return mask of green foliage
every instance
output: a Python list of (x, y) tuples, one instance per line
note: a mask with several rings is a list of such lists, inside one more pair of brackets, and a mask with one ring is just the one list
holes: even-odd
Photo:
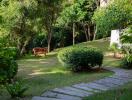
[(13, 98), (18, 97), (22, 97), (24, 93), (24, 91), (25, 93), (28, 88), (22, 84), (22, 81), (17, 81), (19, 82), (15, 82), (11, 84), (6, 84), (5, 86), (8, 92), (11, 96)]
[(128, 54), (132, 54), (132, 44), (127, 43), (122, 45), (122, 50), (125, 54), (130, 55)]
[(9, 41), (6, 41), (10, 44), (14, 44), (12, 45), (17, 46), (20, 51), (21, 55), (23, 55), (26, 50), (25, 49), (25, 48), (29, 42), (33, 37), (39, 29), (38, 20), (36, 17), (37, 3), (35, 0), (26, 0), (22, 1), (14, 0), (2, 0), (2, 2), (0, 4), (0, 15), (2, 18), (2, 22), (1, 27), (2, 33), (7, 35)]
[(81, 2), (83, 3), (85, 1), (83, 0), (80, 2), (77, 2), (72, 5), (65, 8), (64, 9), (61, 13), (61, 17), (58, 18), (58, 24), (63, 26), (64, 25), (68, 25), (70, 23), (75, 23), (80, 21), (83, 20), (86, 14), (86, 11), (83, 11), (81, 8)]
[(59, 60), (62, 64), (67, 66), (70, 70), (75, 71), (80, 71), (89, 69), (98, 65), (100, 67), (102, 65), (103, 59), (103, 53), (99, 50), (95, 48), (89, 47), (69, 47), (71, 48), (67, 48), (62, 50), (58, 53), (58, 58)]
[(18, 49), (14, 47), (10, 47), (6, 48), (1, 48), (0, 51), (0, 56), (3, 57), (15, 59), (19, 58), (20, 55), (18, 54), (20, 54)]
[(47, 0), (38, 0), (38, 4), (37, 9), (38, 7), (37, 12), (38, 10), (37, 16), (38, 14), (40, 24), (42, 25), (41, 28), (42, 26), (42, 31), (45, 30), (47, 34), (48, 40), (47, 39), (48, 46), (47, 44), (48, 50), (49, 53), (51, 48), (51, 46), (50, 48), (51, 44), (51, 41), (53, 33), (53, 27), (55, 26), (56, 22), (56, 21), (61, 10), (62, 2), (64, 0), (49, 0), (51, 1)]
[(16, 75), (18, 70), (18, 66), (16, 62), (12, 59), (8, 58), (0, 57), (0, 83), (3, 83), (1, 84), (8, 82), (12, 81), (10, 80), (13, 79), (15, 75)]
[(124, 50), (125, 56), (122, 61), (121, 66), (124, 68), (130, 68), (128, 69), (132, 68), (132, 45), (130, 44), (123, 44), (122, 47), (123, 52)]
[(118, 44), (117, 43), (113, 43), (110, 47), (109, 49), (115, 52), (118, 50)]
[(132, 26), (130, 26), (125, 29), (123, 31), (121, 35), (121, 42), (124, 43), (132, 43)]
[(114, 1), (110, 3), (107, 7), (96, 9), (98, 10), (94, 13), (93, 20), (96, 23), (98, 30), (99, 31), (104, 34), (112, 30), (113, 29), (119, 29), (127, 27), (130, 23), (131, 25), (132, 16), (131, 9), (132, 11), (131, 2), (130, 4), (131, 0), (114, 0)]
[(121, 65), (123, 68), (132, 69), (132, 54), (128, 55), (126, 55), (123, 59)]

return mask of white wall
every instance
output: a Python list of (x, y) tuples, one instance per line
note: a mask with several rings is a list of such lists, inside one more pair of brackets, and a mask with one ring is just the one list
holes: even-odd
[(119, 47), (121, 46), (120, 39), (120, 30), (116, 29), (118, 30), (112, 30), (111, 33), (110, 46), (114, 43), (117, 43)]

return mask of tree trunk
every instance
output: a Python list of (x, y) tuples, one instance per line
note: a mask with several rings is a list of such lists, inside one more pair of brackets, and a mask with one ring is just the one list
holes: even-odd
[(86, 39), (87, 42), (89, 40), (87, 32), (85, 25), (83, 25), (85, 35)]
[(48, 52), (50, 52), (51, 48), (51, 44), (52, 32), (50, 32), (52, 31), (48, 32)]
[(75, 45), (75, 23), (73, 23), (73, 45)]
[(25, 53), (27, 44), (28, 44), (31, 38), (30, 36), (28, 39), (27, 37), (27, 39), (24, 43), (24, 44), (21, 49), (20, 53), (20, 57), (21, 56)]
[(88, 34), (89, 40), (91, 40), (90, 29), (90, 25), (87, 26), (88, 30)]
[(95, 32), (94, 31), (94, 36), (93, 40), (97, 39), (96, 38), (97, 30), (97, 26), (95, 24), (94, 28)]

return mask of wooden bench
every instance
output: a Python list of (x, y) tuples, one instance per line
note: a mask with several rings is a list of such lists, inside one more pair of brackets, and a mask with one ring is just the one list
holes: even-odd
[(47, 47), (43, 48), (39, 47), (35, 47), (34, 49), (33, 47), (33, 54), (36, 56), (40, 56), (40, 54), (44, 54), (46, 57), (46, 53), (48, 53), (48, 51)]

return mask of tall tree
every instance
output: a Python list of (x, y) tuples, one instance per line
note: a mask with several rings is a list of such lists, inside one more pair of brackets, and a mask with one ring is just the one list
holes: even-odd
[(96, 23), (98, 30), (99, 31), (104, 34), (108, 34), (108, 32), (114, 29), (121, 29), (125, 28), (129, 25), (131, 25), (132, 21), (131, 23), (132, 19), (132, 13), (131, 13), (132, 11), (131, 0), (114, 0), (114, 1), (110, 3), (107, 7), (96, 9), (98, 10), (94, 13), (93, 20)]
[(10, 40), (11, 44), (12, 42), (17, 45), (18, 49), (20, 50), (20, 54), (23, 55), (26, 50), (25, 48), (36, 32), (37, 31), (36, 24), (35, 10), (36, 6), (36, 2), (33, 0), (20, 0), (22, 1), (14, 0), (3, 0), (1, 3), (0, 12), (1, 10), (0, 14), (2, 17), (2, 28), (4, 31), (5, 29), (7, 33), (8, 31), (8, 36)]
[(61, 15), (58, 20), (58, 24), (64, 26), (68, 26), (66, 25), (72, 24), (73, 36), (73, 46), (75, 44), (75, 40), (76, 34), (75, 35), (76, 29), (75, 30), (76, 26), (76, 23), (80, 22), (84, 17), (86, 13), (85, 11), (82, 11), (81, 7), (81, 3), (77, 2), (75, 3), (72, 4), (72, 5), (65, 8), (64, 9), (61, 14)]
[(58, 17), (60, 10), (61, 10), (62, 0), (38, 0), (38, 14), (40, 18), (40, 23), (41, 23), (44, 30), (46, 31), (48, 40), (47, 39), (48, 47), (48, 52), (50, 52), (50, 48), (53, 31), (53, 28), (56, 22), (56, 20)]

